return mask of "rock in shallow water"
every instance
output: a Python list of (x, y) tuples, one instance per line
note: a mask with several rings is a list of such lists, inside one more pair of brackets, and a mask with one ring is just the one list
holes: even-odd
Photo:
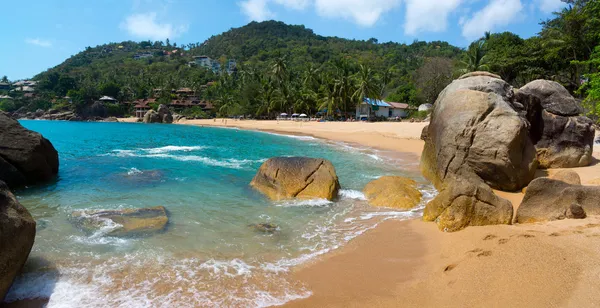
[(396, 176), (385, 176), (370, 182), (366, 185), (363, 191), (370, 205), (380, 207), (385, 207), (403, 209), (407, 210), (415, 207), (420, 202), (422, 195), (420, 191), (416, 187), (417, 183), (413, 180), (407, 178)]
[(116, 210), (88, 211), (81, 211), (73, 212), (71, 216), (77, 226), (87, 232), (91, 233), (101, 231), (106, 231), (105, 235), (111, 236), (122, 237), (141, 235), (145, 235), (161, 231), (165, 229), (168, 222), (168, 217), (166, 209), (162, 206), (148, 208)]
[(277, 224), (269, 223), (260, 223), (256, 224), (252, 224), (248, 226), (258, 232), (267, 233), (273, 233), (280, 230), (279, 226), (275, 225)]
[(33, 219), (30, 214), (16, 199), (13, 194), (9, 191), (8, 187), (4, 182), (0, 181), (0, 301), (1, 303), (17, 274), (21, 269), (26, 261), (33, 245), (36, 232), (36, 223)]
[(250, 185), (274, 201), (296, 198), (301, 199), (322, 199), (333, 200), (337, 195), (340, 186), (334, 167), (330, 161), (323, 159), (300, 157), (276, 157), (268, 160), (261, 166)]

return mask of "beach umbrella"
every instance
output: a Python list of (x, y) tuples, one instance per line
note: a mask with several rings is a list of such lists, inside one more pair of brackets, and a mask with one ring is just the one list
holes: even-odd
[(294, 117), (296, 117), (300, 115), (296, 113), (295, 113), (291, 115)]
[(284, 117), (289, 115), (286, 113), (281, 113), (280, 116), (284, 116)]
[(303, 114), (298, 115), (301, 117), (307, 117), (307, 115), (303, 113)]

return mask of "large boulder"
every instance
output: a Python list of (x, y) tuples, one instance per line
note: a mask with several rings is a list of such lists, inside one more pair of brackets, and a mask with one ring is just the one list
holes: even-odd
[(58, 154), (51, 143), (40, 134), (29, 130), (25, 128), (18, 122), (10, 118), (3, 114), (0, 114), (0, 180), (6, 182), (7, 185), (13, 188), (21, 186), (34, 184), (50, 180), (57, 175), (59, 168)]
[(158, 109), (157, 111), (160, 119), (161, 119), (161, 123), (169, 123), (167, 124), (173, 123), (173, 116), (171, 112), (166, 105), (162, 104), (161, 104)]
[(460, 230), (468, 226), (477, 226), (501, 224), (510, 224), (513, 216), (513, 209), (512, 205), (508, 200), (501, 198), (494, 194), (490, 187), (481, 181), (465, 179), (458, 177), (452, 177), (447, 179), (437, 196), (425, 206), (423, 216), (423, 220), (435, 222), (440, 230), (447, 232), (452, 232)]
[(0, 303), (3, 300), (14, 279), (25, 263), (33, 245), (36, 231), (36, 223), (28, 211), (18, 202), (13, 194), (9, 191), (8, 187), (4, 182), (0, 181)]
[(515, 221), (519, 223), (527, 223), (557, 220), (568, 218), (582, 218), (586, 216), (581, 213), (577, 213), (579, 207), (583, 210), (584, 214), (591, 215), (600, 215), (600, 187), (596, 186), (586, 186), (569, 184), (562, 181), (548, 178), (538, 178), (531, 182), (528, 187), (522, 203), (517, 210)]
[(514, 191), (526, 186), (533, 178), (537, 165), (535, 148), (529, 137), (528, 122), (515, 110), (514, 93), (511, 86), (502, 80), (485, 75), (478, 75), (453, 81), (439, 96), (436, 102), (431, 121), (423, 135), (425, 142), (421, 163), (422, 173), (439, 189), (449, 176), (480, 179), (495, 189)]
[(92, 233), (100, 230), (109, 231), (102, 235), (120, 237), (124, 237), (142, 235), (146, 235), (164, 230), (168, 222), (168, 217), (166, 209), (162, 206), (148, 208), (136, 209), (111, 210), (95, 211), (82, 211), (72, 212), (71, 217), (77, 226), (87, 232)]
[(371, 206), (396, 208), (399, 209), (411, 209), (418, 205), (422, 196), (421, 192), (416, 187), (417, 184), (414, 180), (398, 176), (385, 176), (370, 182), (366, 185), (363, 191), (368, 201)]
[(566, 89), (558, 83), (546, 80), (536, 80), (526, 85), (517, 91), (516, 100), (525, 106), (526, 116), (531, 125), (530, 133), (537, 152), (537, 156), (541, 168), (568, 168), (586, 166), (590, 164), (592, 160), (593, 147), (595, 132), (592, 121), (588, 118), (579, 115), (584, 111), (578, 100), (572, 97)]
[(562, 170), (548, 177), (555, 180), (562, 181), (569, 184), (578, 185), (582, 185), (581, 180), (579, 174), (573, 171), (569, 170)]
[(331, 200), (336, 197), (340, 186), (334, 167), (330, 161), (324, 159), (301, 157), (276, 157), (268, 160), (260, 167), (256, 175), (249, 185), (261, 192), (274, 201), (296, 198), (301, 199), (324, 199)]
[(157, 112), (153, 110), (149, 110), (144, 116), (143, 118), (143, 122), (146, 123), (162, 123), (162, 119), (161, 118)]

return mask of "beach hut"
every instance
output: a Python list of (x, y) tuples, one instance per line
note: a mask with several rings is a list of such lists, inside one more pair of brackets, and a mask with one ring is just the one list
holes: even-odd
[(356, 107), (356, 118), (360, 120), (367, 120), (373, 117), (383, 117), (388, 118), (390, 114), (390, 110), (392, 106), (385, 102), (381, 100), (366, 98), (365, 97), (362, 103)]

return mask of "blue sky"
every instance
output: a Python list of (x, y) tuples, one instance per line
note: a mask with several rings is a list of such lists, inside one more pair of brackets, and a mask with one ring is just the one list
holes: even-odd
[(552, 16), (551, 12), (561, 8), (564, 4), (559, 0), (196, 0), (30, 0), (25, 2), (7, 1), (2, 4), (3, 15), (0, 21), (0, 27), (3, 31), (0, 52), (0, 76), (6, 75), (12, 80), (27, 78), (56, 65), (88, 46), (127, 40), (163, 40), (169, 37), (171, 42), (184, 43), (200, 42), (235, 27), (240, 27), (252, 20), (260, 21), (271, 19), (280, 20), (290, 24), (303, 24), (321, 35), (358, 39), (376, 38), (381, 42), (393, 41), (410, 43), (416, 39), (429, 41), (443, 40), (462, 47), (486, 32), (512, 31), (526, 38), (535, 34), (540, 30), (539, 22)]

